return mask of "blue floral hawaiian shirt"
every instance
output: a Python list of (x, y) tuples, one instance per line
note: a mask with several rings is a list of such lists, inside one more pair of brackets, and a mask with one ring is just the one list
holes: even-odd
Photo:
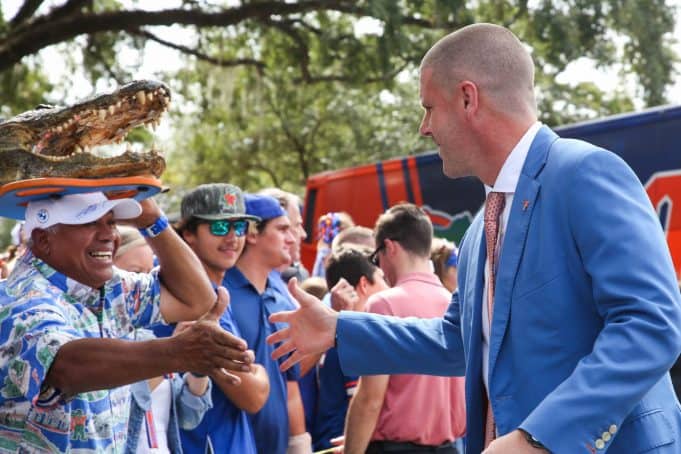
[(82, 393), (74, 396), (62, 395), (60, 391), (42, 384), (60, 347), (69, 341), (85, 338), (132, 338), (133, 329), (163, 322), (160, 312), (160, 283), (157, 269), (149, 274), (130, 273), (114, 268), (114, 277), (101, 289), (93, 289), (66, 277), (27, 251), (6, 281), (0, 282), (0, 453), (39, 453), (48, 452), (113, 453), (122, 452), (125, 446), (130, 394), (128, 387)]

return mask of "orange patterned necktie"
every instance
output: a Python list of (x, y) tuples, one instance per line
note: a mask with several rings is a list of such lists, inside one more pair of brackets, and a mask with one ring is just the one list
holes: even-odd
[[(486, 241), (487, 260), (489, 265), (489, 273), (487, 295), (487, 304), (490, 334), (491, 338), (491, 333), (494, 299), (495, 277), (498, 258), (497, 249), (497, 242), (499, 231), (499, 217), (505, 206), (505, 194), (500, 192), (490, 192), (487, 197), (485, 205), (484, 218), (484, 226)], [(494, 439), (496, 435), (496, 428), (490, 399), (488, 397), (486, 415), (484, 448), (486, 448)]]

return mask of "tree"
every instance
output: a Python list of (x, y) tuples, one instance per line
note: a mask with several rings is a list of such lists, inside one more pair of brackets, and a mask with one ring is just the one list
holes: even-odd
[(363, 87), (338, 87), (338, 82), (298, 86), (291, 83), (279, 83), (268, 78), (254, 77), (242, 71), (217, 71), (199, 67), (184, 72), (179, 85), (199, 87), (191, 102), (201, 106), (196, 113), (178, 118), (175, 152), (171, 154), (168, 182), (193, 185), (208, 181), (229, 181), (245, 188), (255, 189), (267, 186), (279, 186), (289, 190), (299, 190), (308, 176), (321, 171), (376, 161), (407, 152), (423, 151), (432, 145), (418, 139), (417, 130), (420, 116), (415, 84), (395, 84), (391, 93)]
[[(139, 8), (140, 0), (134, 1), (128, 10), (117, 0), (68, 0), (62, 3), (25, 0), (13, 18), (0, 20), (0, 71), (6, 72), (47, 46), (70, 41), (85, 54), (85, 64), (94, 72), (91, 76), (129, 77), (115, 62), (117, 45), (140, 48), (149, 39), (172, 47), (188, 55), (222, 66), (246, 65), (260, 71), (296, 71), (296, 79), (305, 83), (333, 80), (350, 81), (389, 80), (407, 63), (416, 63), (437, 36), (472, 22), (489, 21), (506, 25), (532, 46), (538, 67), (551, 76), (559, 74), (572, 61), (580, 57), (592, 58), (604, 66), (620, 62), (625, 70), (636, 74), (647, 106), (664, 101), (664, 89), (670, 82), (675, 57), (669, 45), (674, 24), (673, 11), (663, 0), (540, 0), (531, 4), (528, 0), (479, 2), (474, 7), (461, 0), (302, 0), (290, 2), (260, 0), (228, 1), (183, 0), (178, 7), (149, 11)], [(258, 54), (260, 40), (271, 34), (279, 35), (280, 49), (291, 55), (286, 68), (274, 67)], [(169, 36), (160, 36), (153, 27), (177, 24), (197, 32), (194, 46), (179, 45)], [(353, 32), (353, 25), (362, 17), (374, 18), (381, 23), (381, 34), (360, 36)], [(624, 43), (619, 56), (612, 41), (619, 36)], [(73, 41), (82, 35), (88, 39)]]
[[(25, 1), (13, 17), (0, 20), (0, 78), (15, 91), (2, 90), (0, 99), (13, 110), (22, 109), (16, 86), (33, 95), (47, 89), (38, 50), (61, 42), (71, 56), (79, 52), (93, 85), (98, 80), (123, 82), (131, 78), (136, 69), (123, 67), (116, 58), (123, 48), (142, 50), (148, 41), (175, 49), (187, 58), (187, 68), (179, 74), (163, 74), (193, 115), (179, 117), (178, 134), (169, 177), (180, 184), (228, 178), (249, 187), (274, 184), (297, 189), (309, 173), (422, 150), (428, 145), (414, 138), (419, 116), (415, 77), (419, 61), (430, 45), (446, 32), (473, 22), (487, 21), (505, 25), (531, 46), (536, 66), (541, 119), (551, 125), (628, 110), (633, 106), (631, 96), (613, 80), (613, 90), (604, 92), (591, 83), (569, 84), (556, 81), (570, 63), (580, 58), (592, 59), (599, 67), (619, 70), (622, 76), (632, 74), (641, 89), (636, 94), (648, 105), (662, 104), (666, 87), (670, 84), (676, 57), (671, 50), (670, 33), (674, 27), (673, 11), (661, 0), (491, 0), (472, 3), (459, 0), (300, 0), (293, 2), (256, 0), (230, 1), (188, 0), (152, 11), (140, 8), (149, 2), (133, 1), (127, 10), (116, 0), (68, 0), (64, 2)], [(185, 28), (189, 45), (159, 26), (178, 25)], [(375, 25), (370, 32), (362, 31), (358, 24), (369, 22)]]

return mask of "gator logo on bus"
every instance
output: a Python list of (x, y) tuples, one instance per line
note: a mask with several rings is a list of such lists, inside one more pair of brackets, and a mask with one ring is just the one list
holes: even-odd
[(647, 193), (657, 213), (666, 236), (674, 264), (677, 274), (677, 278), (681, 273), (681, 210), (674, 210), (674, 202), (678, 200), (681, 204), (681, 169), (659, 172), (653, 174), (645, 185)]
[(453, 242), (458, 245), (465, 232), (472, 222), (473, 217), (470, 212), (466, 211), (452, 215), (443, 211), (434, 209), (427, 205), (423, 205), (422, 208), (430, 218), (434, 228), (434, 235), (438, 237), (445, 238)]

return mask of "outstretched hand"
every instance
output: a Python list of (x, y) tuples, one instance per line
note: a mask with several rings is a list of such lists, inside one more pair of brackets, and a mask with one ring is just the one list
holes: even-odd
[(180, 370), (186, 370), (206, 375), (223, 374), (235, 384), (241, 383), (239, 377), (226, 371), (250, 371), (254, 358), (254, 354), (251, 350), (247, 350), (246, 342), (221, 328), (218, 322), (229, 301), (229, 295), (224, 287), (219, 287), (217, 300), (212, 309), (194, 323), (186, 327), (176, 334), (178, 356), (182, 364)]
[(338, 316), (337, 312), (323, 304), (320, 300), (301, 289), (298, 285), (297, 280), (294, 278), (289, 281), (288, 287), (291, 294), (298, 302), (300, 307), (293, 311), (285, 311), (272, 314), (269, 318), (269, 322), (280, 322), (287, 323), (288, 327), (282, 329), (267, 337), (267, 342), (271, 344), (282, 343), (272, 352), (272, 357), (276, 360), (289, 353), (292, 354), (281, 364), (280, 368), (283, 372), (296, 364), (306, 355), (323, 353), (334, 345)]

